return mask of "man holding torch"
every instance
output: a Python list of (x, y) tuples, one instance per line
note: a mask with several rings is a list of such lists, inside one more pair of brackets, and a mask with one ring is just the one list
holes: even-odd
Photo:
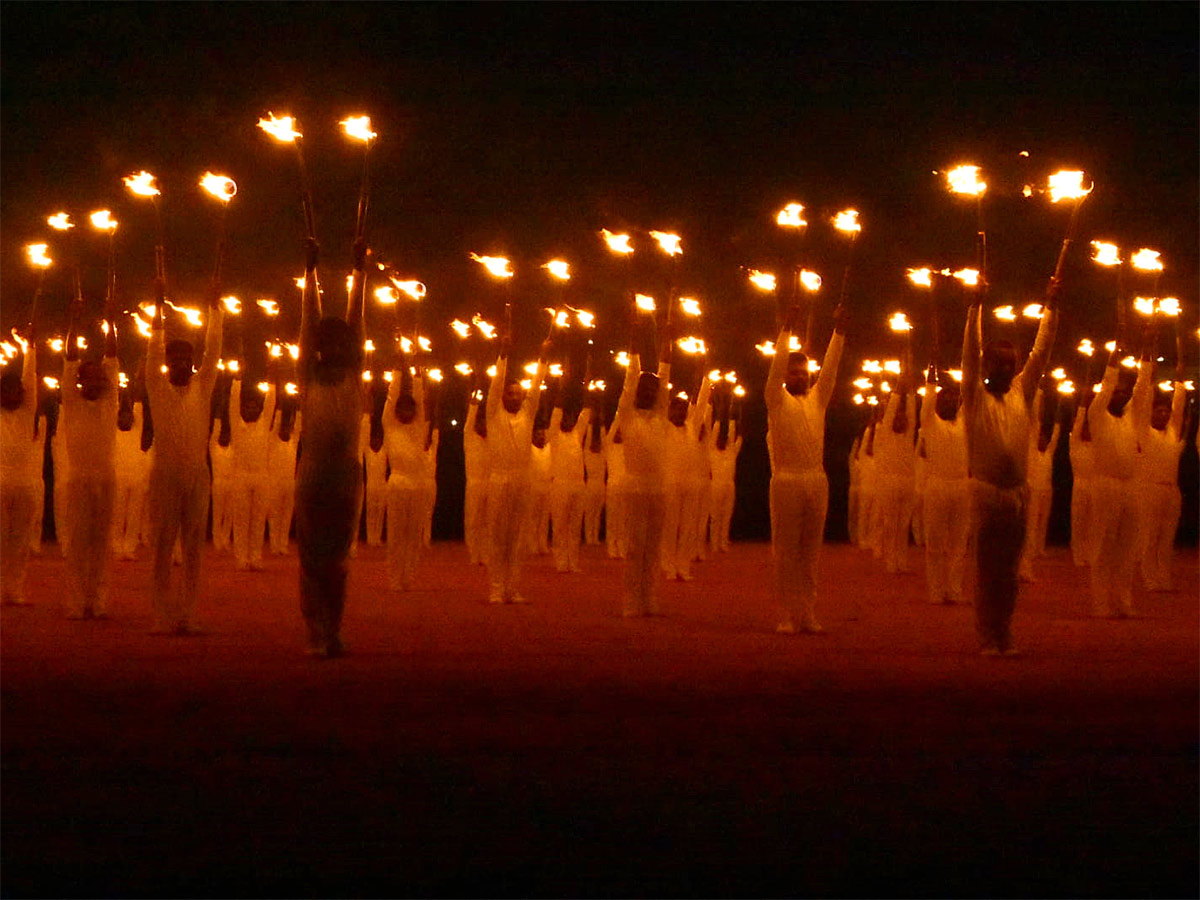
[[(1158, 391), (1150, 415), (1149, 428), (1143, 430), (1139, 437), (1140, 452), (1135, 469), (1136, 493), (1139, 499), (1141, 526), (1141, 568), (1144, 586), (1151, 591), (1173, 592), (1171, 567), (1176, 533), (1181, 513), (1181, 496), (1179, 486), (1179, 461), (1184, 446), (1185, 432), (1183, 425), (1187, 389), (1183, 379), (1183, 362), (1180, 358), (1176, 368), (1174, 386), (1167, 380), (1159, 388), (1171, 388), (1170, 392)], [(1143, 391), (1149, 390), (1153, 379), (1147, 379), (1142, 387)]]
[(772, 453), (770, 504), (777, 598), (781, 608), (778, 633), (820, 633), (824, 630), (816, 617), (817, 566), (828, 503), (828, 481), (822, 464), (826, 410), (831, 399), (844, 343), (846, 317), (843, 305), (836, 309), (834, 328), (816, 384), (811, 387), (807, 356), (800, 352), (788, 353), (800, 308), (795, 303), (788, 309), (764, 389), (768, 418), (768, 438)]
[(24, 605), (28, 602), (24, 594), (25, 571), (31, 547), (30, 532), (36, 515), (38, 494), (43, 487), (39, 454), (43, 445), (35, 436), (35, 424), (38, 405), (36, 346), (36, 330), (33, 322), (28, 329), (28, 340), (22, 342), (22, 367), (6, 366), (0, 376), (0, 556), (3, 560), (4, 576), (0, 583), (0, 597), (4, 605)]

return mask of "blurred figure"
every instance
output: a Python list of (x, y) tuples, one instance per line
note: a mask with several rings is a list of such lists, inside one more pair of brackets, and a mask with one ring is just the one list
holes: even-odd
[(487, 424), (486, 413), (481, 403), (482, 390), (472, 390), (468, 403), (468, 408), (463, 435), (463, 447), (466, 479), (464, 509), (464, 534), (470, 562), (474, 565), (485, 564), (488, 545), (486, 502), (490, 463), (487, 446)]
[[(1148, 428), (1139, 434), (1139, 451), (1135, 466), (1135, 493), (1139, 500), (1140, 530), (1140, 553), (1142, 581), (1148, 591), (1173, 592), (1172, 565), (1176, 533), (1181, 513), (1181, 496), (1178, 482), (1179, 464), (1185, 437), (1183, 424), (1186, 395), (1181, 362), (1177, 368), (1170, 402), (1153, 402)], [(1154, 377), (1148, 377), (1142, 387), (1143, 391), (1151, 390)], [(1146, 402), (1144, 396), (1139, 403), (1144, 407)]]
[(36, 349), (36, 329), (32, 323), (27, 330), (27, 345), (23, 346), (21, 369), (10, 363), (0, 374), (0, 557), (3, 561), (4, 572), (0, 584), (0, 600), (6, 605), (24, 605), (28, 603), (24, 590), (26, 569), (30, 548), (30, 534), (37, 503), (37, 492), (42, 488), (41, 479), (34, 479), (35, 463), (34, 458), (39, 446), (34, 433), (38, 403)]
[(959, 414), (961, 394), (957, 384), (951, 380), (942, 381), (935, 361), (927, 377), (927, 393), (921, 409), (921, 438), (926, 461), (925, 514), (927, 593), (930, 604), (958, 603), (963, 601), (963, 578), (967, 555), (970, 511), (967, 450), (964, 422)]
[(1031, 444), (1029, 454), (1028, 479), (1030, 490), (1030, 500), (1027, 508), (1026, 533), (1019, 570), (1021, 581), (1034, 582), (1033, 560), (1045, 555), (1045, 542), (1052, 500), (1052, 482), (1053, 460), (1060, 436), (1061, 427), (1056, 420), (1047, 435), (1042, 413), (1045, 402), (1045, 387), (1040, 387), (1037, 392), (1034, 405), (1034, 420), (1037, 425), (1031, 436)]

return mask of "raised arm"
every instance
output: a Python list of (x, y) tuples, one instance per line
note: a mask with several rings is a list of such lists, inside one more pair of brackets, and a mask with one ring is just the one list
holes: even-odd
[(823, 408), (828, 406), (833, 394), (842, 353), (844, 348), (846, 315), (843, 307), (839, 305), (834, 314), (835, 318), (834, 332), (831, 336), (822, 364), (815, 387), (819, 403)]
[(962, 362), (961, 366), (963, 375), (961, 392), (964, 405), (973, 404), (976, 400), (981, 386), (981, 353), (982, 339), (981, 306), (974, 297), (969, 307), (964, 334)]
[(360, 346), (365, 338), (365, 320), (364, 316), (366, 283), (365, 271), (366, 265), (367, 244), (364, 238), (360, 237), (355, 240), (353, 247), (354, 260), (353, 267), (353, 288), (348, 299), (346, 319), (355, 334), (357, 342)]
[(500, 355), (497, 359), (495, 366), (495, 373), (492, 377), (487, 396), (486, 414), (489, 431), (495, 421), (501, 407), (501, 402), (507, 371), (507, 348), (502, 342)]
[(1101, 389), (1095, 396), (1087, 409), (1087, 417), (1091, 428), (1095, 428), (1097, 420), (1091, 417), (1091, 411), (1095, 409), (1102, 413), (1107, 411), (1119, 379), (1119, 356), (1120, 342), (1111, 353), (1101, 381)]
[(634, 410), (637, 385), (640, 375), (640, 355), (631, 353), (618, 403), (616, 416), (605, 437), (606, 445), (611, 443), (613, 432), (619, 428), (625, 417)]
[(1056, 308), (1047, 306), (1043, 312), (1033, 347), (1025, 364), (1018, 376), (1027, 403), (1031, 402), (1044, 373), (1055, 338), (1058, 320), (1058, 312)]
[(532, 415), (536, 414), (540, 401), (541, 388), (548, 366), (548, 360), (553, 341), (548, 337), (541, 346), (537, 363), (537, 368), (531, 380), (531, 384), (523, 402), (523, 412)]
[(305, 243), (306, 265), (302, 294), (300, 348), (298, 364), (299, 377), (302, 381), (306, 381), (316, 361), (317, 331), (322, 315), (317, 268), (319, 256), (319, 246), (314, 239), (308, 239)]
[(791, 336), (799, 310), (798, 305), (793, 304), (787, 311), (784, 323), (775, 343), (775, 352), (769, 368), (764, 391), (764, 400), (769, 411), (774, 411), (782, 404)]

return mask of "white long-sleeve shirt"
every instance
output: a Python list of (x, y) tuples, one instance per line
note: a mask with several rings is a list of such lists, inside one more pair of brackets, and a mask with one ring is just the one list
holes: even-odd
[[(882, 421), (876, 430), (874, 445), (874, 453), (878, 474), (885, 477), (896, 477), (913, 480), (915, 472), (913, 430), (916, 423), (916, 410), (915, 395), (909, 391), (902, 399), (899, 393), (892, 393), (889, 398)], [(893, 431), (893, 425), (902, 401), (907, 415), (907, 425), (902, 432)]]
[(60, 428), (73, 478), (108, 478), (115, 477), (115, 453), (119, 396), (117, 381), (118, 362), (116, 358), (106, 356), (101, 363), (109, 386), (99, 398), (90, 401), (85, 399), (76, 384), (81, 361), (68, 359), (64, 363)]
[[(138, 404), (134, 403), (132, 409), (131, 426), (129, 430), (123, 431), (118, 428), (116, 432), (115, 445), (116, 474), (119, 482), (134, 485), (143, 479), (147, 471), (148, 454), (141, 450), (142, 428), (142, 414)], [(214, 456), (214, 478), (216, 470), (216, 461)]]
[(1176, 485), (1178, 481), (1179, 460), (1185, 443), (1182, 427), (1186, 395), (1184, 383), (1176, 381), (1173, 393), (1170, 418), (1165, 429), (1161, 431), (1151, 427), (1146, 429), (1140, 436), (1140, 450), (1135, 468), (1135, 477), (1140, 481), (1164, 485)]
[(236, 477), (240, 480), (265, 477), (268, 471), (268, 459), (272, 428), (272, 421), (276, 405), (276, 386), (271, 382), (265, 395), (262, 409), (255, 421), (245, 422), (240, 411), (243, 383), (240, 378), (233, 381), (230, 409), (231, 438), (230, 445), (232, 466)]
[(555, 407), (552, 413), (548, 433), (548, 445), (550, 449), (551, 476), (553, 481), (564, 484), (583, 484), (585, 477), (583, 442), (586, 438), (591, 416), (591, 409), (585, 409), (579, 416), (571, 429), (564, 431), (562, 427), (563, 407)]
[(1082, 437), (1082, 428), (1086, 420), (1087, 408), (1081, 405), (1076, 410), (1069, 443), (1069, 454), (1072, 470), (1073, 478), (1076, 482), (1092, 478), (1095, 473), (1094, 453), (1091, 441), (1084, 441)]
[(785, 388), (788, 354), (786, 350), (790, 343), (791, 333), (784, 329), (776, 340), (776, 347), (780, 349), (772, 360), (764, 392), (768, 415), (768, 437), (773, 474), (801, 474), (823, 471), (823, 452), (826, 410), (832, 395), (844, 342), (843, 335), (835, 331), (831, 337), (816, 384), (804, 396), (792, 396)]
[(154, 427), (154, 462), (156, 470), (180, 473), (193, 473), (207, 467), (206, 455), (209, 431), (211, 397), (218, 372), (217, 363), (221, 353), (223, 325), (223, 307), (210, 308), (203, 360), (187, 386), (177, 387), (171, 384), (162, 368), (165, 361), (165, 329), (156, 329), (151, 338), (146, 367), (146, 386)]
[(733, 483), (735, 476), (737, 458), (741, 451), (743, 443), (742, 437), (736, 434), (736, 426), (730, 422), (725, 448), (718, 448), (719, 425), (713, 426), (710, 432), (707, 449), (711, 474), (711, 478), (714, 483)]
[[(36, 353), (32, 345), (24, 354), (22, 373), (23, 401), (17, 408), (12, 410), (0, 408), (0, 482), (15, 485), (27, 486), (40, 480), (43, 456), (38, 455), (45, 444), (35, 439), (35, 420), (37, 405)], [(38, 474), (36, 480), (32, 474), (35, 470)]]
[(282, 440), (279, 434), (283, 418), (282, 414), (277, 415), (271, 425), (267, 457), (267, 468), (269, 477), (273, 482), (284, 483), (294, 481), (295, 476), (296, 454), (301, 423), (300, 412), (296, 411), (288, 441)]
[(496, 373), (492, 379), (487, 399), (487, 441), (491, 463), (490, 476), (494, 478), (510, 477), (529, 478), (532, 452), (532, 436), (540, 395), (540, 391), (545, 365), (539, 365), (519, 411), (513, 414), (506, 411), (501, 402), (507, 374), (507, 357), (501, 355), (496, 364)]
[(632, 492), (664, 493), (667, 476), (668, 429), (672, 428), (666, 417), (670, 363), (662, 361), (658, 369), (659, 388), (653, 408), (643, 410), (636, 407), (637, 384), (640, 376), (640, 356), (633, 355), (627, 370), (616, 417), (612, 427), (621, 430), (625, 473), (624, 485)]
[(472, 399), (469, 403), (463, 434), (463, 447), (466, 481), (474, 483), (485, 481), (489, 476), (490, 464), (486, 438), (477, 433), (476, 428), (479, 401)]
[(1133, 479), (1136, 462), (1139, 434), (1148, 430), (1151, 371), (1152, 365), (1144, 363), (1139, 371), (1131, 400), (1127, 404), (1121, 415), (1115, 416), (1107, 410), (1120, 376), (1119, 366), (1114, 363), (1107, 366), (1101, 384), (1101, 390), (1088, 408), (1088, 421), (1091, 434), (1096, 476), (1126, 481)]
[(1041, 430), (1040, 425), (1044, 400), (1044, 392), (1039, 388), (1035, 401), (1034, 426), (1031, 430), (1030, 439), (1028, 481), (1032, 490), (1050, 491), (1052, 487), (1053, 460), (1061, 433), (1061, 426), (1056, 422), (1053, 427), (1051, 437), (1044, 450), (1038, 448)]
[(395, 416), (395, 406), (400, 393), (402, 371), (398, 369), (393, 373), (382, 418), (384, 437), (383, 446), (390, 470), (389, 479), (399, 479), (416, 484), (422, 480), (425, 468), (425, 438), (428, 426), (423, 412), (424, 406), (423, 379), (413, 378), (413, 398), (417, 412), (410, 423), (403, 423)]
[(947, 480), (965, 479), (968, 475), (968, 462), (965, 431), (963, 416), (958, 413), (952, 421), (944, 421), (936, 413), (936, 399), (927, 396), (921, 410), (921, 433), (925, 451), (925, 477)]

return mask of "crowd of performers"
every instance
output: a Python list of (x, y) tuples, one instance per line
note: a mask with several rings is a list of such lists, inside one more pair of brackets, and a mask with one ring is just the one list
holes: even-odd
[[(3, 602), (23, 605), (26, 562), (40, 545), (45, 441), (51, 440), (56, 530), (68, 573), (67, 612), (73, 618), (106, 617), (110, 559), (131, 559), (144, 543), (153, 557), (150, 597), (157, 632), (185, 635), (192, 630), (208, 522), (216, 551), (231, 551), (238, 570), (261, 570), (264, 551), (286, 555), (293, 526), (300, 559), (300, 594), (311, 653), (337, 657), (349, 564), (364, 517), (366, 544), (384, 544), (390, 588), (400, 593), (421, 586), (420, 556), (430, 539), (439, 434), (426, 371), (396, 343), (389, 379), (363, 382), (363, 245), (356, 244), (356, 278), (346, 317), (322, 316), (317, 281), (318, 247), (309, 241), (294, 403), (278, 402), (278, 372), (259, 384), (219, 376), (224, 312), (214, 290), (202, 359), (188, 341), (166, 339), (162, 303), (158, 304), (139, 396), (117, 389), (116, 311), (110, 297), (102, 355), (82, 360), (76, 339), (82, 305), (72, 306), (56, 428), (38, 403), (36, 353), (29, 350), (0, 377)], [(1185, 434), (1182, 372), (1170, 394), (1155, 390), (1155, 328), (1148, 326), (1137, 366), (1120, 364), (1136, 334), (1119, 334), (1097, 393), (1083, 389), (1076, 409), (1061, 405), (1045, 374), (1059, 315), (1050, 301), (1026, 360), (1008, 342), (982, 343), (979, 303), (969, 307), (959, 380), (950, 377), (936, 346), (920, 392), (910, 350), (896, 385), (850, 451), (849, 536), (893, 573), (909, 572), (912, 540), (924, 549), (930, 603), (974, 603), (983, 653), (1014, 654), (1011, 621), (1020, 580), (1033, 581), (1035, 560), (1044, 552), (1054, 451), (1067, 422), (1073, 474), (1071, 552), (1076, 565), (1090, 567), (1091, 611), (1095, 616), (1132, 617), (1135, 569), (1148, 590), (1171, 590), (1171, 560), (1181, 501), (1176, 477)], [(464, 535), (469, 561), (487, 567), (490, 604), (523, 604), (521, 569), (527, 555), (551, 553), (558, 572), (579, 572), (581, 542), (606, 545), (608, 556), (624, 560), (622, 615), (658, 615), (657, 587), (664, 578), (690, 581), (694, 561), (728, 549), (736, 463), (743, 441), (728, 382), (703, 377), (693, 398), (670, 385), (675, 335), (634, 314), (624, 383), (613, 419), (607, 423), (601, 393), (570, 389), (571, 373), (543, 398), (542, 383), (558, 348), (552, 327), (527, 384), (509, 357), (512, 334), (502, 334), (494, 367), (473, 386), (462, 436), (465, 471)], [(780, 633), (820, 633), (818, 567), (829, 497), (823, 433), (846, 336), (846, 317), (839, 306), (821, 365), (782, 349), (772, 359), (765, 389), (771, 469), (770, 509)], [(790, 308), (775, 347), (790, 348), (798, 308)], [(180, 584), (173, 585), (173, 563), (181, 563)], [(36, 321), (24, 338), (36, 347)]]

